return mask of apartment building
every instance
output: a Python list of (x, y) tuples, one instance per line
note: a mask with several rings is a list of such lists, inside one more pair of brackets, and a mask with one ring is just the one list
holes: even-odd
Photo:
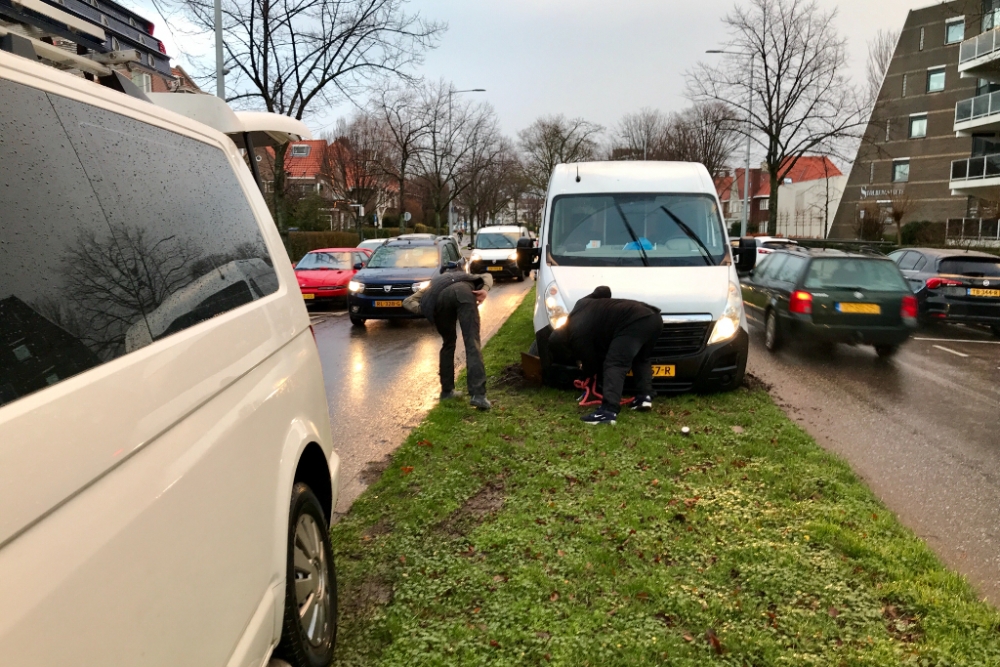
[[(956, 111), (978, 109), (993, 90), (1000, 90), (988, 74), (993, 56), (1000, 62), (1000, 51), (985, 53), (960, 63), (960, 53), (973, 54), (982, 44), (976, 41), (980, 32), (994, 33), (994, 5), (1000, 7), (1000, 0), (953, 0), (909, 12), (878, 96), (878, 100), (852, 168), (829, 235), (836, 238), (858, 238), (864, 215), (888, 218), (894, 206), (904, 212), (902, 223), (919, 220), (943, 223), (976, 215), (982, 206), (977, 193), (982, 192), (982, 183), (968, 187), (968, 177), (956, 188), (952, 163), (971, 164), (972, 174), (983, 163), (982, 156), (1000, 152), (996, 133), (1000, 123), (993, 127), (980, 118), (956, 125)], [(1000, 98), (996, 110), (1000, 117)]]

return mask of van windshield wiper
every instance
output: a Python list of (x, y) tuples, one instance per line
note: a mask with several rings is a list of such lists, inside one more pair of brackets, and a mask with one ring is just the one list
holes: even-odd
[(634, 230), (628, 221), (620, 205), (616, 199), (615, 206), (625, 225), (631, 237), (635, 243), (641, 255), (644, 266), (649, 267), (649, 262), (648, 257), (644, 248)]
[(703, 257), (708, 265), (712, 266), (717, 265), (711, 253), (707, 247), (696, 233), (679, 218), (664, 206), (659, 207), (664, 211), (687, 236), (696, 243)]

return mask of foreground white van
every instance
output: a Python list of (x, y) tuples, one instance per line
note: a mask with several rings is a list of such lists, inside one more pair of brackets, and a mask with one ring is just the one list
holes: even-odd
[(261, 667), (275, 655), (298, 667), (330, 664), (335, 639), (336, 583), (328, 528), (340, 480), (318, 353), (297, 282), (261, 193), (232, 139), (214, 129), (151, 103), (17, 55), (0, 51), (0, 665), (82, 665)]
[[(538, 269), (538, 288), (534, 314), (536, 345), (547, 381), (556, 385), (576, 372), (554, 366), (547, 353), (547, 340), (553, 330), (563, 325), (577, 301), (603, 284), (611, 288), (613, 297), (634, 299), (660, 308), (665, 324), (654, 355), (654, 387), (658, 393), (723, 390), (739, 387), (744, 375), (748, 350), (748, 329), (737, 275), (713, 181), (702, 164), (653, 162), (601, 162), (557, 165), (550, 179), (538, 248), (533, 251), (525, 241), (518, 250), (521, 269)], [(740, 253), (748, 263), (741, 270), (753, 268), (754, 252)]]

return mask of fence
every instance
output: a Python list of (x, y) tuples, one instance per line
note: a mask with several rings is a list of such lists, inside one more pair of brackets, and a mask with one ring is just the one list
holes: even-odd
[(950, 219), (945, 222), (945, 236), (946, 244), (951, 245), (958, 243), (970, 243), (980, 245), (1000, 245), (1000, 220), (996, 219), (972, 218)]

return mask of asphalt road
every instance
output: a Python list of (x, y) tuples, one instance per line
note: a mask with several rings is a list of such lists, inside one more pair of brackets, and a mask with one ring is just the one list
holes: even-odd
[(965, 575), (981, 594), (996, 605), (1000, 599), (1000, 341), (987, 332), (969, 327), (942, 325), (920, 330), (891, 361), (879, 360), (871, 347), (838, 346), (833, 354), (805, 346), (787, 347), (774, 356), (764, 349), (762, 323), (756, 319), (751, 321), (751, 350), (748, 370), (769, 385), (776, 401), (823, 446), (845, 458), (891, 511), (928, 543), (949, 566)]
[[(343, 305), (324, 310), (310, 310), (322, 362), (336, 450), (341, 458), (341, 488), (336, 512), (345, 513), (371, 480), (370, 472), (400, 445), (439, 399), (438, 358), (442, 339), (427, 320), (383, 321), (369, 320), (364, 328), (352, 327)], [(534, 284), (530, 279), (520, 283), (507, 282), (497, 284), (481, 307), (481, 339), (484, 344), (500, 327)], [(456, 369), (464, 368), (464, 345), (459, 334)]]

